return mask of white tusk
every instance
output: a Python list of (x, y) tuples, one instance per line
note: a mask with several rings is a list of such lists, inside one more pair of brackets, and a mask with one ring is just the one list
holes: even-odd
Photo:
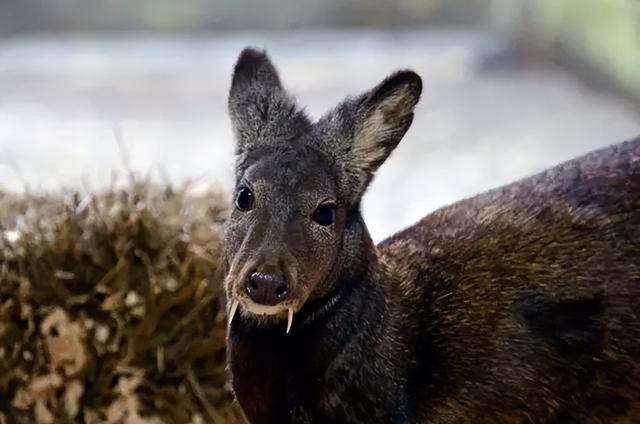
[(288, 334), (291, 328), (293, 320), (293, 316), (294, 312), (293, 313), (293, 308), (289, 308), (288, 311), (288, 320), (286, 332)]
[(237, 310), (239, 303), (239, 301), (237, 300), (233, 300), (230, 308), (228, 321), (228, 325), (231, 325), (232, 322)]

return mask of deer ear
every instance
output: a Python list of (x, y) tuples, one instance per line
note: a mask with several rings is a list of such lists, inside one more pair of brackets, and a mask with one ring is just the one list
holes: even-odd
[(412, 123), (415, 107), (420, 97), (422, 89), (422, 80), (414, 71), (400, 71), (391, 75), (371, 90), (356, 98), (348, 98), (321, 120), (318, 128), (325, 133), (315, 139), (322, 145), (318, 146), (329, 155), (343, 172), (340, 183), (354, 203), (359, 201), (377, 169), (387, 158), (398, 144)]
[(280, 91), (282, 88), (277, 71), (265, 52), (250, 48), (245, 48), (241, 53), (234, 67), (231, 90), (231, 97), (239, 95), (245, 90), (253, 87), (258, 86), (267, 91)]
[(252, 48), (246, 48), (241, 52), (234, 69), (228, 103), (229, 114), (231, 119), (237, 142), (237, 153), (242, 153), (262, 145), (272, 144), (297, 137), (310, 126), (308, 119), (282, 87), (277, 71), (269, 59), (266, 53)]

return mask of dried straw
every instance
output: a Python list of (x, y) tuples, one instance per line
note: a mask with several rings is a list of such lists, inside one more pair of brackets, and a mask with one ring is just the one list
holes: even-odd
[(239, 421), (239, 414), (226, 387), (224, 298), (221, 288), (221, 227), (229, 202), (218, 192), (210, 191), (195, 196), (189, 186), (177, 189), (133, 182), (127, 189), (109, 189), (98, 195), (9, 195), (0, 193), (0, 423), (226, 423)]

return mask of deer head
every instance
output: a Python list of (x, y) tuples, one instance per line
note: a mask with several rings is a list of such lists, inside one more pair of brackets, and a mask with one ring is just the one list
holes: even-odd
[(236, 139), (235, 207), (225, 227), (225, 260), (226, 268), (225, 290), (229, 300), (230, 322), (237, 311), (259, 325), (270, 325), (288, 319), (288, 332), (294, 315), (309, 302), (327, 295), (348, 276), (365, 275), (374, 254), (374, 248), (359, 212), (360, 201), (375, 172), (398, 144), (411, 125), (414, 108), (420, 97), (422, 86), (420, 77), (412, 71), (402, 71), (392, 74), (375, 87), (361, 95), (347, 98), (316, 122), (312, 122), (283, 87), (277, 72), (265, 53), (247, 47), (241, 54), (235, 66), (228, 102), (229, 112)]

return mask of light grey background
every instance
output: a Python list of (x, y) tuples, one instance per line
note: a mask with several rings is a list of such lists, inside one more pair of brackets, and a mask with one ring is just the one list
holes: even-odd
[(518, 59), (505, 38), (474, 31), (433, 29), (397, 32), (374, 30), (312, 30), (277, 33), (247, 33), (202, 37), (158, 36), (152, 37), (48, 38), (26, 37), (0, 40), (0, 188), (12, 191), (73, 189), (94, 190), (109, 184), (114, 170), (122, 173), (123, 166), (113, 128), (120, 130), (131, 168), (140, 176), (149, 175), (157, 181), (199, 180), (194, 190), (216, 183), (231, 189), (233, 140), (226, 112), (226, 98), (232, 65), (242, 47), (249, 45), (267, 48), (280, 71), (283, 82), (315, 119), (348, 94), (357, 94), (373, 86), (396, 68), (412, 68), (424, 78), (424, 93), (411, 130), (377, 176), (363, 204), (365, 218), (376, 241), (442, 205), (525, 176), (585, 152), (640, 134), (640, 115), (623, 100), (585, 86), (573, 76), (543, 61)]

